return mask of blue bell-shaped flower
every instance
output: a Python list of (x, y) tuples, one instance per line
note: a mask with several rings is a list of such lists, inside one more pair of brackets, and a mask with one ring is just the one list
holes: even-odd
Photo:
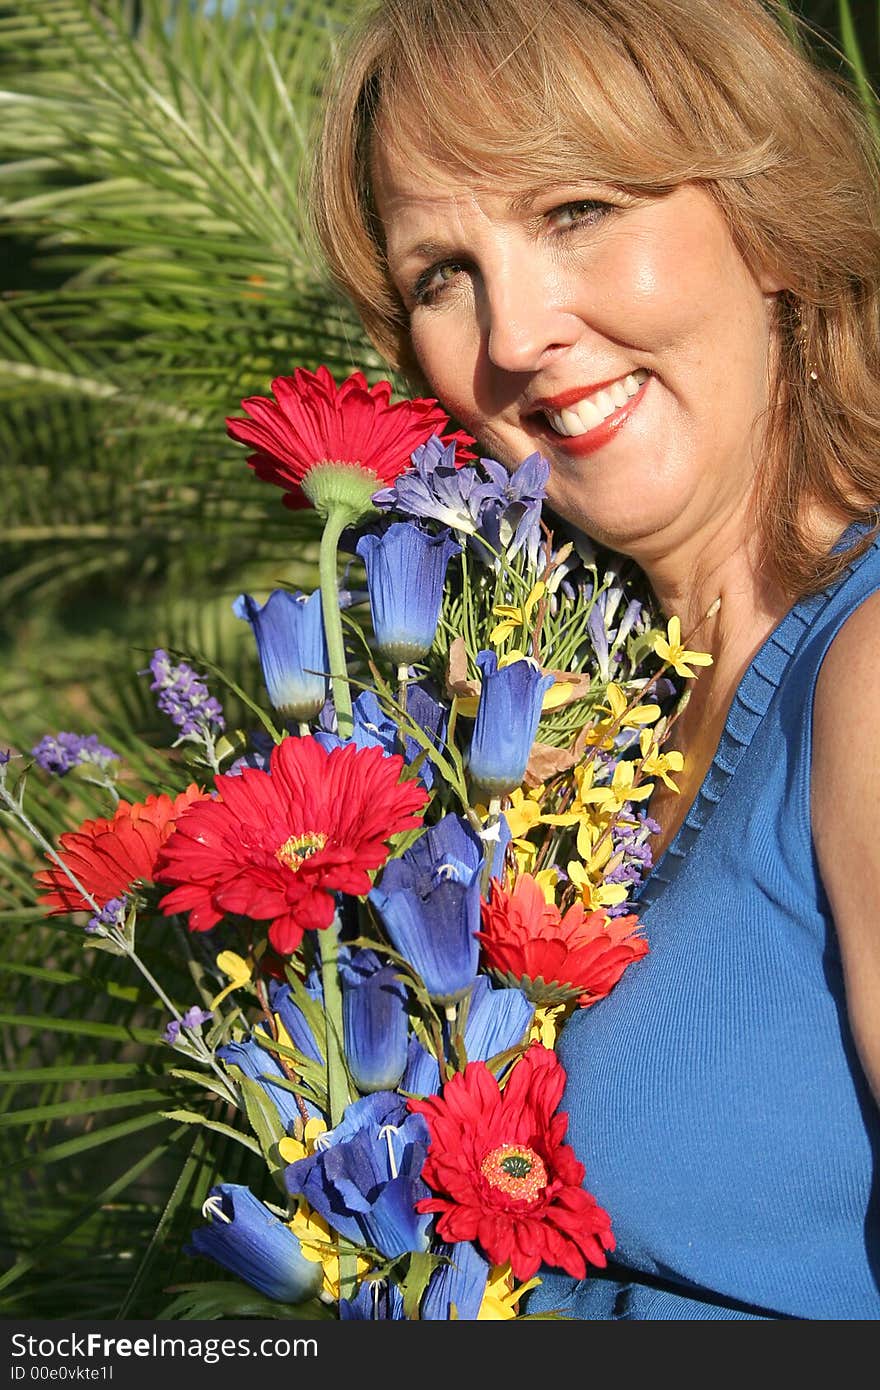
[(440, 1264), (432, 1274), (420, 1304), (419, 1315), (422, 1320), (450, 1320), (454, 1308), (456, 1321), (477, 1320), (485, 1292), (490, 1267), (487, 1261), (470, 1241), (460, 1241), (452, 1245), (442, 1245), (435, 1253), (448, 1257), (448, 1263)]
[(408, 1030), (407, 999), (406, 989), (399, 977), (399, 967), (383, 962), (374, 950), (343, 947), (339, 955), (339, 972), (342, 986), (344, 1043), (346, 1060), (353, 1080), (361, 1093), (396, 1089), (406, 1066)]
[(289, 1165), (284, 1176), (289, 1192), (304, 1195), (310, 1206), (333, 1228), (355, 1244), (372, 1246), (391, 1260), (407, 1252), (427, 1250), (431, 1215), (416, 1213), (415, 1204), (431, 1194), (421, 1175), (429, 1140), (428, 1126), (421, 1114), (409, 1114), (404, 1097), (388, 1091), (372, 1093), (349, 1105), (341, 1122), (323, 1137), (315, 1153)]
[(255, 1041), (253, 1037), (248, 1037), (240, 1041), (231, 1042), (217, 1049), (217, 1055), (225, 1064), (238, 1067), (246, 1077), (257, 1082), (275, 1106), (285, 1132), (289, 1133), (293, 1125), (302, 1118), (295, 1093), (284, 1085), (286, 1077), (275, 1055)]
[(554, 683), (554, 676), (543, 674), (539, 665), (530, 658), (520, 658), (500, 668), (495, 652), (481, 651), (476, 658), (482, 677), (482, 686), (469, 753), (469, 772), (476, 785), (492, 799), (507, 795), (522, 784), (539, 722), (544, 696)]
[(253, 630), (264, 679), (271, 704), (283, 717), (302, 722), (310, 721), (323, 706), (327, 693), (329, 663), (321, 609), (321, 595), (319, 589), (309, 596), (284, 590), (274, 590), (262, 608), (249, 594), (241, 594), (234, 602), (233, 609), (237, 616), (250, 623)]
[(211, 1218), (210, 1224), (193, 1231), (184, 1252), (209, 1258), (271, 1299), (284, 1303), (300, 1303), (318, 1294), (322, 1280), (322, 1264), (304, 1258), (299, 1241), (292, 1231), (243, 1185), (221, 1184), (212, 1188), (202, 1212)]
[(480, 929), (481, 873), (479, 869), (463, 881), (453, 877), (440, 878), (425, 894), (407, 886), (395, 887), (395, 873), (386, 874), (398, 861), (390, 860), (380, 886), (371, 890), (369, 897), (381, 918), (392, 944), (420, 976), (431, 998), (444, 1007), (453, 1004), (467, 992), (476, 978), (479, 958), (479, 945), (475, 933)]
[(446, 570), (449, 560), (460, 548), (450, 537), (448, 531), (432, 537), (411, 523), (395, 522), (382, 535), (368, 534), (360, 537), (356, 548), (365, 565), (374, 633), (378, 648), (398, 665), (411, 663), (425, 656), (432, 646), (440, 614)]
[[(520, 988), (495, 987), (486, 975), (479, 974), (474, 982), (468, 1003), (463, 1033), (465, 1053), (468, 1061), (486, 1061), (522, 1042), (534, 1015), (534, 1008)], [(413, 1034), (409, 1040), (407, 1062), (401, 1085), (403, 1091), (418, 1095), (436, 1094), (440, 1087), (439, 1067), (436, 1059)]]

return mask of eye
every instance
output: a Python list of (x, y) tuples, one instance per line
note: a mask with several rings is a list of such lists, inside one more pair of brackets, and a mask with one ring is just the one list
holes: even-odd
[(595, 225), (615, 210), (614, 205), (597, 199), (587, 199), (580, 201), (566, 203), (548, 213), (547, 220), (559, 233), (564, 233), (580, 226)]
[(448, 284), (465, 270), (461, 262), (450, 260), (430, 266), (419, 275), (412, 287), (411, 294), (414, 303), (418, 305), (429, 305), (438, 299)]

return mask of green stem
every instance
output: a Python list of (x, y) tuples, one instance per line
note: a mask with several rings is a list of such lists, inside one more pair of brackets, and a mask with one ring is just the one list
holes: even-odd
[[(484, 838), (484, 860), (481, 878), (481, 893), (484, 898), (488, 898), (490, 892), (495, 839)], [(485, 832), (492, 829), (500, 822), (501, 808), (501, 797), (492, 797), (489, 803)]]
[[(338, 969), (339, 937), (340, 922), (337, 914), (329, 927), (321, 932), (321, 966), (326, 1026), (325, 1039), (330, 1127), (335, 1128), (342, 1119), (350, 1099), (350, 1093), (343, 1050), (344, 1046), (342, 997)], [(339, 1246), (338, 1250), (340, 1298), (352, 1299), (357, 1289), (357, 1256)]]
[(338, 506), (329, 510), (322, 534), (319, 553), (319, 573), (322, 602), (322, 613), (328, 651), (333, 699), (336, 711), (339, 736), (344, 739), (350, 736), (353, 728), (352, 705), (347, 673), (342, 624), (339, 606), (337, 571), (337, 548), (341, 533), (351, 521), (351, 512), (349, 508)]
[(343, 1117), (350, 1095), (343, 1049), (344, 1045), (342, 997), (338, 969), (340, 919), (336, 915), (330, 926), (321, 932), (321, 966), (326, 1026), (326, 1046), (328, 1097), (330, 1116), (330, 1127), (334, 1128)]
[[(11, 796), (6, 787), (0, 785), (0, 800), (36, 843), (59, 867), (96, 916), (100, 915), (102, 907), (93, 895), (87, 890), (41, 831), (25, 812), (22, 805)], [(118, 928), (103, 932), (124, 954), (141, 974), (159, 1000), (177, 1022), (181, 1022), (181, 1014)], [(187, 1030), (203, 1060), (228, 1084), (228, 1075), (223, 1072), (199, 1035)]]

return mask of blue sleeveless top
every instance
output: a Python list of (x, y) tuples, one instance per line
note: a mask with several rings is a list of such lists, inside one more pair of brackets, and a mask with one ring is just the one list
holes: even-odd
[[(879, 538), (832, 587), (796, 603), (755, 656), (736, 692), (713, 763), (683, 825), (639, 893), (638, 905), (651, 953), (630, 967), (607, 999), (572, 1014), (557, 1047), (569, 1078), (561, 1108), (569, 1112), (568, 1140), (586, 1167), (585, 1185), (610, 1214), (617, 1242), (613, 1268), (580, 1281), (546, 1269), (527, 1312), (556, 1309), (568, 1317), (592, 1319), (878, 1319), (880, 1314), (880, 1118), (857, 1058), (847, 1020), (840, 952), (810, 833), (810, 778), (813, 695), (821, 662), (843, 622), (880, 584)], [(875, 815), (876, 807), (840, 807), (841, 815)], [(853, 737), (874, 737), (876, 731), (853, 729)]]

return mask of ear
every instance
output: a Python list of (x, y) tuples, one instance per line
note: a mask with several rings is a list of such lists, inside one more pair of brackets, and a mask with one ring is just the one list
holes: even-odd
[(770, 267), (759, 267), (755, 277), (762, 294), (769, 296), (777, 295), (791, 288), (787, 283), (780, 272)]

